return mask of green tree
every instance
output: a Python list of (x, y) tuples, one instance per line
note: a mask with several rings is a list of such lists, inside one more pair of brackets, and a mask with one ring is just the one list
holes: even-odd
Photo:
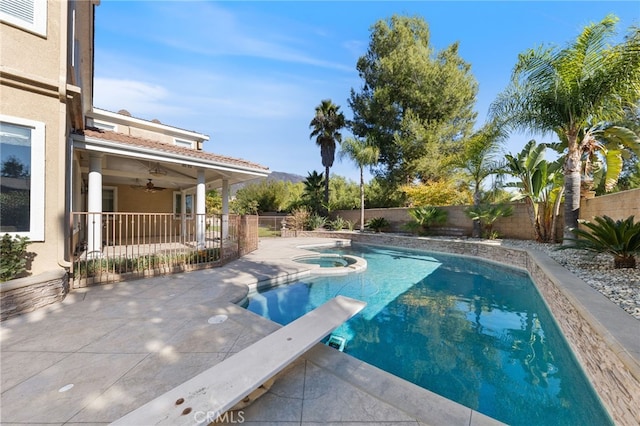
[(325, 204), (329, 204), (329, 177), (330, 169), (333, 165), (335, 156), (336, 144), (341, 143), (342, 139), (341, 131), (346, 125), (346, 121), (343, 113), (339, 111), (340, 107), (335, 104), (329, 99), (324, 99), (315, 109), (315, 116), (311, 121), (309, 127), (313, 129), (309, 138), (316, 138), (316, 144), (320, 147), (321, 151), (322, 164), (325, 168), (325, 189), (324, 198)]
[(499, 95), (490, 108), (491, 115), (502, 120), (513, 129), (530, 130), (537, 132), (555, 132), (566, 149), (563, 166), (565, 206), (564, 215), (564, 237), (568, 242), (573, 235), (570, 231), (578, 226), (581, 178), (581, 132), (590, 127), (590, 123), (615, 122), (623, 118), (628, 109), (635, 110), (640, 99), (640, 30), (633, 27), (624, 41), (616, 45), (611, 44), (618, 18), (610, 14), (600, 22), (586, 26), (576, 40), (563, 49), (549, 48), (531, 49), (521, 54), (513, 71), (511, 84)]
[(307, 177), (303, 183), (304, 187), (302, 198), (305, 205), (311, 209), (312, 213), (319, 214), (324, 210), (323, 205), (323, 189), (325, 186), (325, 182), (324, 175), (315, 171), (309, 172)]
[(213, 214), (220, 214), (222, 211), (222, 198), (220, 194), (215, 190), (210, 190), (212, 191), (207, 191), (206, 196), (205, 202), (206, 206), (206, 214), (210, 215)]
[(562, 188), (561, 180), (562, 174), (560, 161), (549, 163), (545, 158), (546, 144), (537, 145), (535, 141), (531, 140), (525, 146), (521, 152), (516, 155), (509, 154), (505, 155), (507, 161), (505, 166), (507, 173), (518, 179), (518, 182), (507, 185), (518, 188), (519, 192), (512, 200), (525, 200), (530, 220), (532, 224), (536, 241), (547, 242), (555, 240), (555, 225), (560, 201), (562, 197)]
[(358, 166), (360, 173), (360, 232), (364, 231), (365, 225), (364, 217), (365, 203), (365, 193), (364, 168), (374, 166), (378, 161), (380, 154), (379, 148), (368, 143), (364, 140), (352, 138), (348, 138), (343, 142), (339, 156), (341, 158), (348, 158)]
[(31, 176), (27, 166), (22, 163), (16, 156), (10, 155), (6, 161), (2, 162), (0, 173), (1, 177), (18, 178), (25, 178)]
[(374, 173), (383, 179), (378, 183), (392, 188), (384, 192), (391, 193), (400, 185), (410, 183), (417, 179), (422, 181), (433, 180), (448, 172), (446, 158), (458, 149), (459, 141), (471, 132), (476, 115), (473, 111), (477, 90), (477, 83), (470, 72), (470, 66), (459, 57), (457, 42), (438, 52), (430, 45), (430, 35), (427, 23), (422, 18), (393, 15), (390, 19), (377, 21), (372, 27), (368, 52), (357, 61), (357, 69), (363, 84), (359, 91), (351, 90), (349, 104), (354, 114), (351, 126), (354, 135), (368, 140), (380, 149), (380, 161)]
[[(453, 163), (461, 170), (464, 177), (470, 184), (473, 194), (473, 205), (477, 210), (481, 203), (483, 198), (482, 187), (483, 182), (490, 176), (499, 172), (502, 166), (496, 161), (495, 157), (506, 135), (502, 128), (494, 121), (487, 124), (464, 141), (463, 148)], [(480, 218), (474, 218), (473, 223), (472, 237), (481, 237), (481, 223)]]
[(597, 189), (600, 193), (612, 191), (617, 184), (623, 170), (624, 160), (632, 158), (632, 154), (640, 155), (640, 139), (637, 134), (627, 128), (606, 123), (588, 128), (580, 138), (582, 155), (582, 185), (586, 190)]
[(359, 205), (358, 185), (354, 182), (338, 175), (336, 175), (331, 179), (330, 188), (330, 199), (329, 204), (324, 206), (328, 211), (339, 210), (349, 210), (354, 209)]

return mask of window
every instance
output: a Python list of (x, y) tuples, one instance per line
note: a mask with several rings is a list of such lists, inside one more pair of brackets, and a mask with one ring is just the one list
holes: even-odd
[(26, 30), (43, 36), (47, 36), (47, 0), (16, 0), (4, 1), (0, 1), (0, 20)]
[(174, 144), (177, 146), (188, 148), (193, 148), (193, 142), (176, 138), (174, 140)]
[[(174, 192), (174, 210), (173, 208), (175, 218), (180, 218), (182, 214), (183, 201), (182, 192)], [(184, 199), (186, 218), (191, 219), (193, 212), (193, 194), (186, 194)]]
[(20, 235), (29, 237), (33, 241), (44, 241), (44, 178), (45, 124), (38, 122), (0, 115), (0, 232)]

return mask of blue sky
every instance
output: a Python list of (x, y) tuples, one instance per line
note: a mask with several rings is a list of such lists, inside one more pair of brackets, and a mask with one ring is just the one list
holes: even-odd
[[(367, 51), (371, 27), (376, 21), (398, 14), (423, 17), (430, 27), (432, 45), (439, 51), (457, 40), (460, 44), (460, 56), (469, 63), (480, 88), (477, 98), (478, 128), (484, 121), (490, 104), (507, 83), (519, 52), (542, 45), (563, 46), (574, 39), (586, 24), (599, 21), (610, 12), (618, 15), (620, 39), (631, 25), (640, 25), (640, 1), (543, 1), (531, 2), (509, 1), (408, 1), (257, 1), (137, 1), (103, 0), (96, 10), (94, 106), (113, 111), (125, 109), (138, 118), (159, 120), (164, 123), (210, 135), (204, 149), (218, 154), (242, 158), (268, 166), (272, 170), (305, 175), (314, 170), (323, 171), (319, 149), (309, 137), (309, 123), (320, 100), (328, 98), (339, 105), (347, 118), (353, 116), (347, 102), (351, 88), (359, 90), (362, 83), (356, 71), (356, 60)], [(337, 157), (331, 172), (358, 181), (358, 169), (347, 160), (340, 162)], [(512, 135), (504, 148), (505, 152), (518, 152), (533, 135)]]

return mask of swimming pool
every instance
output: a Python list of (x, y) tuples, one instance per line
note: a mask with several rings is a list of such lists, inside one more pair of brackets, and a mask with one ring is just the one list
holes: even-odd
[(448, 398), (509, 424), (545, 425), (608, 424), (612, 423), (527, 274), (515, 269), (462, 257), (412, 250), (356, 245), (351, 248), (327, 250), (334, 253), (355, 255), (368, 260), (368, 270), (363, 273), (337, 277), (317, 277), (251, 294), (248, 309), (282, 324), (286, 324), (338, 294), (366, 300), (369, 304), (362, 312), (333, 333), (346, 338), (346, 353)]

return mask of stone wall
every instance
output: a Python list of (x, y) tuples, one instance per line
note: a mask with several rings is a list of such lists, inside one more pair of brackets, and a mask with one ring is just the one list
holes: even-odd
[(64, 269), (43, 273), (35, 276), (11, 280), (0, 284), (0, 322), (17, 315), (29, 312), (50, 304), (63, 300), (69, 290), (69, 284), (68, 275)]
[[(640, 364), (637, 359), (629, 355), (608, 331), (589, 311), (567, 287), (568, 278), (567, 274), (576, 279), (572, 274), (550, 259), (541, 262), (540, 254), (519, 249), (500, 246), (498, 242), (465, 240), (452, 240), (421, 238), (384, 234), (333, 232), (299, 232), (298, 236), (306, 236), (350, 239), (355, 242), (404, 247), (479, 257), (524, 269), (528, 271), (577, 358), (615, 423), (621, 425), (636, 425), (640, 424), (640, 375)], [(557, 270), (550, 272), (544, 266), (545, 262), (558, 266)], [(595, 291), (583, 283), (577, 291), (581, 292), (586, 288)]]

